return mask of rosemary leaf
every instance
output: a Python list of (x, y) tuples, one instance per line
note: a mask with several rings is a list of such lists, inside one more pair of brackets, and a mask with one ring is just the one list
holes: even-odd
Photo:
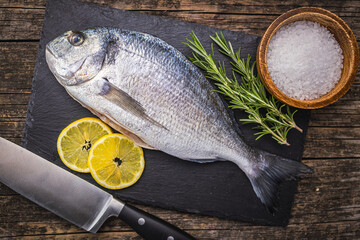
[[(240, 49), (235, 52), (230, 42), (227, 42), (222, 32), (220, 34), (216, 33), (215, 37), (209, 36), (219, 48), (219, 52), (225, 55), (231, 59), (232, 71), (232, 79), (227, 76), (224, 62), (215, 62), (213, 43), (211, 46), (211, 54), (206, 51), (193, 31), (190, 35), (191, 39), (187, 39), (185, 43), (193, 52), (193, 57), (189, 58), (195, 65), (205, 71), (206, 77), (214, 81), (218, 89), (216, 91), (226, 96), (230, 103), (229, 107), (233, 109), (240, 109), (244, 111), (248, 114), (248, 118), (238, 120), (245, 124), (257, 124), (254, 128), (260, 131), (255, 133), (256, 140), (265, 135), (269, 134), (280, 144), (290, 145), (287, 141), (287, 133), (293, 128), (302, 131), (295, 123), (293, 116), (296, 111), (291, 112), (289, 106), (286, 106), (286, 114), (281, 110), (285, 107), (285, 103), (281, 105), (273, 96), (269, 97), (259, 78), (254, 74), (255, 62), (251, 64), (251, 58), (249, 55), (246, 60), (240, 58)], [(236, 78), (236, 74), (239, 74), (241, 78), (241, 85)], [(266, 113), (260, 113), (261, 108)]]
[(211, 36), (209, 37), (221, 48), (222, 52), (226, 52), (226, 56), (230, 57), (232, 61), (231, 63), (234, 67), (234, 71), (241, 73), (239, 74), (245, 77), (245, 81), (251, 79), (252, 84), (251, 89), (249, 87), (249, 93), (255, 93), (250, 95), (257, 99), (255, 99), (255, 103), (257, 101), (262, 104), (262, 107), (274, 113), (281, 121), (283, 125), (288, 127), (295, 128), (302, 133), (302, 130), (296, 124), (293, 118), (293, 114), (289, 114), (290, 109), (287, 105), (288, 110), (287, 115), (280, 110), (286, 105), (284, 104), (280, 105), (279, 101), (277, 101), (274, 97), (268, 98), (264, 87), (261, 82), (258, 76), (255, 76), (254, 71), (255, 62), (250, 66), (251, 57), (248, 55), (246, 62), (240, 59), (240, 50), (235, 54), (232, 47), (230, 42), (227, 42), (222, 32), (220, 32), (220, 36), (216, 32), (215, 37)]

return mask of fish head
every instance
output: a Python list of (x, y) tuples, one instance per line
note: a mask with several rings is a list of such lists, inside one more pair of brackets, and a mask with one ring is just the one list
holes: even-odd
[(90, 29), (82, 31), (69, 31), (53, 40), (46, 45), (46, 61), (51, 71), (62, 86), (70, 86), (77, 85), (90, 80), (94, 78), (102, 68), (106, 54), (106, 48), (108, 41), (108, 31), (104, 28), (99, 28), (95, 29)]

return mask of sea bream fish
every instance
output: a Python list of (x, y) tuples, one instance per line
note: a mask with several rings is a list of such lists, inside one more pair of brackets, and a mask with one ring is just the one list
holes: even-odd
[(176, 49), (160, 39), (151, 35), (137, 32), (113, 28), (103, 27), (81, 31), (68, 31), (46, 45), (46, 60), (51, 71), (59, 82), (73, 98), (115, 129), (134, 140), (137, 144), (145, 148), (156, 149), (184, 160), (199, 162), (221, 161), (228, 160), (239, 166), (249, 179), (256, 194), (267, 207), (271, 207), (275, 199), (278, 184), (284, 180), (305, 173), (311, 172), (310, 168), (299, 162), (288, 160), (260, 150), (253, 148), (246, 144), (240, 135), (235, 122), (228, 112), (226, 107), (210, 83), (204, 76), (201, 71)]

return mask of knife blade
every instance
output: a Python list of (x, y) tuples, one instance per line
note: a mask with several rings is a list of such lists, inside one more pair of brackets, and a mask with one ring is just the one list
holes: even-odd
[(103, 223), (111, 216), (117, 216), (131, 226), (138, 234), (146, 239), (164, 240), (189, 239), (194, 239), (191, 235), (163, 220), (114, 198), (112, 195), (80, 178), (56, 165), (33, 153), (5, 139), (0, 137), (0, 181), (25, 197), (68, 221), (89, 232), (96, 233)]

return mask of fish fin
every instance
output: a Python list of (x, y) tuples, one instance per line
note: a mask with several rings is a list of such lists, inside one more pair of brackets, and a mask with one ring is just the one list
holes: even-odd
[(272, 212), (275, 210), (273, 206), (277, 197), (276, 195), (278, 191), (279, 185), (282, 182), (289, 179), (293, 179), (297, 176), (301, 176), (306, 174), (313, 173), (313, 170), (309, 167), (302, 163), (277, 156), (266, 152), (260, 151), (259, 154), (261, 164), (252, 170), (254, 171), (247, 172), (247, 175), (250, 181), (257, 196), (270, 212)]
[(183, 158), (183, 160), (194, 162), (199, 163), (208, 163), (216, 161), (219, 161), (216, 159), (195, 159), (187, 158)]
[(152, 150), (159, 150), (153, 147), (148, 144), (143, 140), (135, 134), (131, 132), (131, 131), (127, 129), (120, 123), (119, 123), (100, 113), (80, 101), (77, 100), (71, 93), (67, 91), (71, 97), (72, 97), (79, 102), (82, 106), (86, 108), (92, 113), (97, 116), (104, 122), (114, 129), (120, 132), (124, 135), (131, 139), (138, 145), (144, 148), (146, 148)]
[(120, 132), (124, 135), (131, 139), (138, 145), (144, 148), (154, 150), (158, 150), (148, 144), (134, 133), (127, 129), (121, 124), (117, 122), (113, 121), (109, 118), (105, 116), (102, 116), (101, 119), (103, 121), (109, 125), (114, 129)]
[(120, 132), (124, 135), (131, 139), (138, 145), (141, 147), (148, 149), (155, 150), (159, 150), (149, 145), (134, 133), (127, 129), (121, 124), (104, 115), (85, 105), (82, 105), (85, 107), (90, 110), (93, 114), (97, 116), (104, 122), (114, 129)]
[(106, 78), (103, 78), (104, 80), (100, 94), (110, 101), (116, 104), (126, 110), (130, 112), (136, 116), (146, 120), (155, 125), (161, 128), (168, 130), (167, 128), (146, 114), (146, 111), (141, 104), (125, 92), (117, 87), (113, 84), (109, 82)]
[(228, 161), (224, 159), (219, 157), (213, 157), (215, 158), (200, 159), (184, 158), (182, 158), (183, 160), (190, 161), (198, 163), (208, 163), (218, 161)]

